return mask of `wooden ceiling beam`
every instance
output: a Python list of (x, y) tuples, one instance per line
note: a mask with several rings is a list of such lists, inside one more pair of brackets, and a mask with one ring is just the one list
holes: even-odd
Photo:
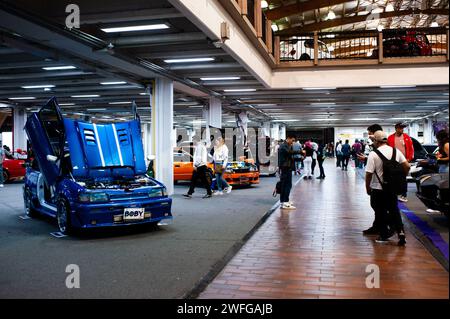
[(300, 2), (293, 4), (276, 8), (271, 10), (266, 11), (266, 15), (268, 19), (273, 20), (277, 20), (289, 16), (304, 13), (302, 12), (317, 10), (323, 8), (341, 4), (344, 3), (349, 2), (349, 0), (311, 0), (306, 2)]
[[(295, 35), (302, 32), (309, 32), (318, 31), (335, 27), (363, 22), (366, 21), (369, 15), (365, 15), (363, 16), (358, 16), (348, 17), (309, 24), (301, 27), (290, 28), (278, 31), (276, 35), (284, 36)], [(449, 11), (446, 9), (436, 9), (416, 10), (411, 9), (402, 11), (384, 12), (379, 15), (379, 19), (384, 19), (388, 18), (404, 16), (416, 14), (433, 15), (449, 15)]]

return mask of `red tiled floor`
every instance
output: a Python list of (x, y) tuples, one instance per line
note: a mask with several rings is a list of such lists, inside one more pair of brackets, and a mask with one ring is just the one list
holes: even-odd
[[(339, 298), (449, 298), (449, 280), (448, 273), (414, 237), (407, 232), (407, 247), (397, 247), (395, 236), (389, 244), (381, 245), (374, 242), (375, 237), (364, 237), (361, 231), (369, 227), (374, 219), (362, 178), (352, 170), (348, 172), (343, 172), (335, 168), (333, 162), (329, 160), (326, 164), (327, 179), (323, 181), (313, 180), (301, 181), (292, 193), (292, 200), (296, 203), (297, 211), (275, 211), (198, 298), (238, 298), (243, 299), (266, 298), (306, 298), (310, 299)], [(370, 289), (366, 288), (366, 267), (370, 264), (377, 264), (380, 269), (380, 289)]]

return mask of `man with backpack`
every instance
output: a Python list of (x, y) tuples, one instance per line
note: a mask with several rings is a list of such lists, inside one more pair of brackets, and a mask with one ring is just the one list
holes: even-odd
[(371, 205), (375, 212), (379, 236), (375, 242), (386, 243), (394, 230), (398, 235), (398, 245), (403, 247), (406, 243), (406, 239), (404, 231), (403, 224), (398, 206), (397, 197), (403, 190), (405, 177), (409, 173), (410, 165), (403, 154), (398, 150), (387, 145), (388, 135), (382, 131), (376, 131), (373, 136), (374, 142), (374, 151), (370, 153), (367, 161), (366, 172), (366, 190), (371, 199)]

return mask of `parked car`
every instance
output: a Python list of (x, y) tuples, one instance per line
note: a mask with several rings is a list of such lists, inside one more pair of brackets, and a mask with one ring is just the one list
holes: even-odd
[[(184, 142), (179, 146), (174, 149), (174, 182), (176, 183), (180, 181), (189, 181), (192, 179), (193, 171), (193, 165), (192, 158), (194, 150), (193, 144), (189, 142)], [(212, 159), (210, 156), (210, 161), (208, 165), (212, 175), (214, 166), (212, 162), (211, 164)]]
[(449, 174), (427, 174), (427, 175), (423, 175), (419, 178), (417, 196), (425, 205), (428, 208), (434, 210), (439, 211), (449, 217)]
[(156, 224), (162, 220), (172, 218), (171, 210), (172, 200), (168, 197), (165, 185), (146, 175), (146, 171), (139, 118), (126, 122), (103, 124), (95, 124), (82, 121), (63, 118), (56, 100), (52, 98), (40, 111), (31, 115), (26, 122), (25, 129), (33, 149), (34, 159), (31, 165), (27, 167), (23, 192), (25, 211), (30, 216), (42, 214), (56, 218), (60, 232), (69, 234), (75, 230), (103, 227), (128, 226), (138, 224)]
[(242, 160), (229, 162), (226, 169), (224, 174), (224, 178), (230, 185), (234, 186), (238, 185), (247, 186), (260, 183), (260, 173), (257, 167), (252, 159), (240, 159)]
[(3, 178), (4, 182), (9, 182), (19, 180), (23, 180), (25, 176), (26, 170), (25, 165), (26, 167), (26, 162), (24, 159), (20, 159), (12, 158), (14, 159), (6, 158), (5, 159), (3, 163)]
[[(413, 31), (399, 30), (401, 31), (389, 32), (383, 32), (383, 57), (402, 57), (425, 56), (431, 56), (433, 52), (432, 47), (427, 37), (424, 33)], [(373, 51), (372, 57), (378, 58), (379, 52), (379, 47)]]

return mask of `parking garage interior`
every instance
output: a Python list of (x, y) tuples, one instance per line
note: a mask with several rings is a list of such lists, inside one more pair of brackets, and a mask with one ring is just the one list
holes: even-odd
[[(9, 299), (105, 299), (404, 299), (448, 299), (448, 213), (429, 208), (416, 196), (417, 184), (408, 182), (408, 203), (399, 203), (408, 241), (406, 247), (397, 247), (394, 242), (381, 246), (361, 232), (372, 223), (373, 211), (364, 189), (365, 171), (351, 163), (348, 173), (340, 170), (332, 153), (324, 161), (326, 180), (305, 180), (302, 172), (294, 174), (291, 197), (298, 209), (288, 212), (281, 210), (279, 197), (272, 196), (277, 183), (277, 160), (272, 161), (273, 170), (263, 171), (261, 157), (262, 141), (269, 140), (268, 152), (276, 153), (275, 144), (294, 134), (302, 143), (311, 140), (321, 145), (342, 141), (369, 140), (368, 126), (379, 123), (388, 135), (394, 134), (396, 123), (403, 123), (408, 134), (431, 155), (437, 147), (436, 131), (448, 128), (449, 84), (449, 56), (448, 0), (397, 1), (183, 0), (76, 1), (45, 0), (7, 0), (0, 2), (0, 141), (12, 154), (3, 161), (4, 188), (0, 188), (0, 298)], [(25, 126), (52, 98), (56, 98), (59, 114), (65, 119), (96, 127), (113, 123), (119, 127), (139, 118), (143, 154), (136, 153), (170, 198), (172, 219), (156, 224), (98, 228), (66, 236), (57, 220), (48, 216), (27, 217), (24, 193), (32, 148)], [(203, 199), (205, 190), (199, 186), (191, 199), (183, 197), (189, 187), (189, 180), (177, 178), (175, 153), (201, 136), (210, 152), (219, 134), (223, 135), (236, 163), (244, 157), (258, 169), (258, 183), (234, 186), (230, 194)], [(382, 270), (381, 288), (366, 288), (366, 266), (377, 263)], [(69, 290), (65, 284), (67, 265), (79, 265), (83, 287)], [(7, 168), (16, 160), (22, 171)], [(392, 39), (403, 42), (400, 50)], [(188, 163), (195, 153), (189, 148)]]

